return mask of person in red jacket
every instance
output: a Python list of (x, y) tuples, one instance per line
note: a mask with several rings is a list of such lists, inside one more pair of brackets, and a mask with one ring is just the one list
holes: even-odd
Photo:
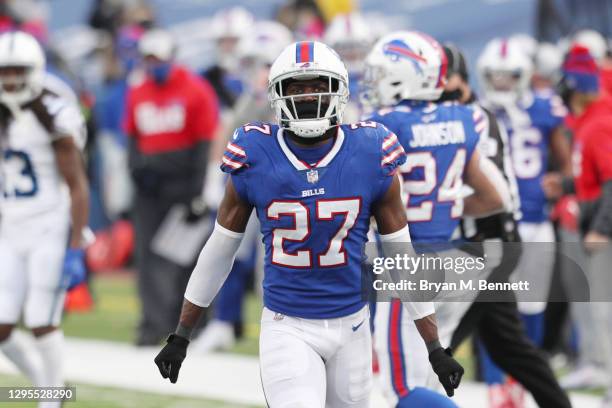
[(176, 324), (176, 313), (181, 308), (182, 296), (190, 275), (190, 267), (185, 268), (159, 256), (151, 250), (152, 239), (171, 208), (177, 204), (183, 204), (189, 209), (187, 219), (193, 221), (203, 213), (202, 194), (208, 158), (208, 151), (218, 123), (218, 102), (212, 87), (204, 80), (173, 61), (175, 46), (170, 34), (161, 30), (153, 30), (146, 33), (139, 42), (139, 48), (146, 74), (142, 82), (128, 91), (126, 108), (125, 125), (130, 141), (129, 166), (135, 186), (134, 220), (136, 235), (136, 248), (138, 276), (138, 286), (143, 312), (137, 343), (141, 345), (157, 344)]
[[(612, 255), (609, 244), (612, 238), (612, 96), (600, 89), (600, 73), (595, 61), (584, 46), (576, 45), (569, 52), (564, 62), (562, 70), (563, 76), (559, 85), (562, 97), (575, 118), (573, 125), (574, 137), (573, 157), (575, 190), (580, 206), (580, 231), (583, 236), (584, 246), (589, 253), (588, 276), (591, 287), (592, 314), (597, 321), (593, 329), (597, 331), (597, 338), (608, 372), (612, 372), (612, 304), (603, 302), (610, 285), (609, 269)], [(612, 384), (609, 384), (609, 390), (603, 406), (607, 408), (612, 407)]]
[(581, 206), (581, 228), (587, 248), (593, 243), (609, 242), (612, 235), (612, 96), (600, 91), (599, 71), (595, 62), (585, 47), (575, 46), (570, 51), (563, 65), (563, 78), (561, 84), (564, 100), (575, 117), (573, 157), (576, 194)]

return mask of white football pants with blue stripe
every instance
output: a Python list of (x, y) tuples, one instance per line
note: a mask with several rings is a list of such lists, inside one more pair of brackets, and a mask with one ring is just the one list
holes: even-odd
[[(400, 301), (377, 303), (376, 308), (374, 342), (379, 364), (379, 378), (382, 392), (390, 407), (395, 407), (402, 398), (407, 397), (414, 388), (419, 387), (437, 391), (445, 394), (429, 362), (427, 348), (414, 323), (407, 314)], [(452, 334), (464, 312), (463, 307), (471, 304), (466, 302), (440, 305), (449, 313), (443, 316), (444, 310), (437, 309), (436, 314), (441, 344), (446, 347), (450, 342)], [(457, 308), (448, 307), (456, 304)]]
[(344, 317), (331, 319), (306, 319), (287, 316), (264, 308), (262, 315), (260, 341), (260, 362), (262, 383), (267, 403), (272, 408), (368, 408), (372, 382), (372, 349), (368, 306), (357, 312)]
[[(395, 407), (402, 398), (407, 397), (414, 388), (421, 387), (437, 391), (444, 395), (444, 391), (430, 365), (426, 346), (415, 325), (404, 309), (400, 301), (396, 300), (392, 302), (378, 302), (376, 306), (376, 312), (374, 328), (374, 344), (378, 359), (380, 371), (379, 378), (383, 393), (390, 407)], [(479, 291), (462, 290), (455, 290), (443, 301), (435, 302), (436, 318), (439, 338), (443, 347), (449, 346), (454, 331)], [(486, 278), (492, 269), (498, 265), (501, 258), (501, 252), (490, 249), (485, 245), (486, 259), (486, 266), (483, 271), (479, 273), (478, 278)], [(447, 252), (440, 252), (439, 256), (443, 258), (447, 256), (468, 258), (473, 257), (464, 252), (454, 249)], [(446, 270), (446, 282), (458, 282), (461, 276), (451, 270)], [(437, 402), (427, 405), (432, 408), (439, 406)]]

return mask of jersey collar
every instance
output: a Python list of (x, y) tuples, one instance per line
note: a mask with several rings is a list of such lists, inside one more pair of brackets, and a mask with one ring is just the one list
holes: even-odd
[(283, 135), (283, 128), (279, 128), (276, 135), (280, 148), (291, 164), (298, 170), (306, 170), (314, 168), (319, 168), (326, 167), (335, 157), (342, 146), (345, 137), (342, 129), (339, 125), (337, 128), (338, 129), (334, 144), (328, 153), (323, 158), (313, 165), (311, 165), (297, 158), (295, 155), (287, 145)]

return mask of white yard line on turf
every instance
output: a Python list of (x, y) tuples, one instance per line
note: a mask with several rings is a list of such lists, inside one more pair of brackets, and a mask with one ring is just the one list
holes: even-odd
[[(172, 384), (161, 378), (152, 360), (160, 348), (156, 347), (137, 348), (128, 344), (103, 341), (84, 340), (71, 338), (67, 340), (65, 355), (65, 369), (66, 377), (69, 382), (130, 389), (151, 393), (176, 395), (205, 398), (237, 403), (265, 406), (265, 402), (261, 388), (258, 362), (256, 357), (221, 354), (197, 355), (191, 353), (184, 363), (177, 384)], [(486, 388), (480, 384), (465, 382), (460, 388), (453, 400), (461, 407), (488, 406)], [(582, 408), (599, 408), (601, 399), (591, 396), (573, 394), (572, 401), (574, 406)], [(0, 373), (16, 373), (14, 367), (0, 354)], [(378, 392), (374, 392), (372, 399), (372, 407), (385, 407), (384, 401)], [(25, 335), (19, 337), (30, 341)]]

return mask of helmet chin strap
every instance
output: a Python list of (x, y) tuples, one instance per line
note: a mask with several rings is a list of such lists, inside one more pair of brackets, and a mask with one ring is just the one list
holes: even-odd
[(315, 138), (320, 136), (324, 134), (326, 130), (330, 128), (331, 124), (329, 119), (314, 119), (312, 120), (289, 121), (288, 128), (294, 133), (298, 136), (304, 138)]
[(320, 135), (315, 137), (305, 137), (301, 136), (295, 132), (292, 128), (287, 128), (287, 134), (294, 142), (305, 145), (314, 145), (318, 143), (329, 139), (334, 136), (337, 132), (337, 125), (333, 125), (335, 126), (330, 127), (326, 130)]

